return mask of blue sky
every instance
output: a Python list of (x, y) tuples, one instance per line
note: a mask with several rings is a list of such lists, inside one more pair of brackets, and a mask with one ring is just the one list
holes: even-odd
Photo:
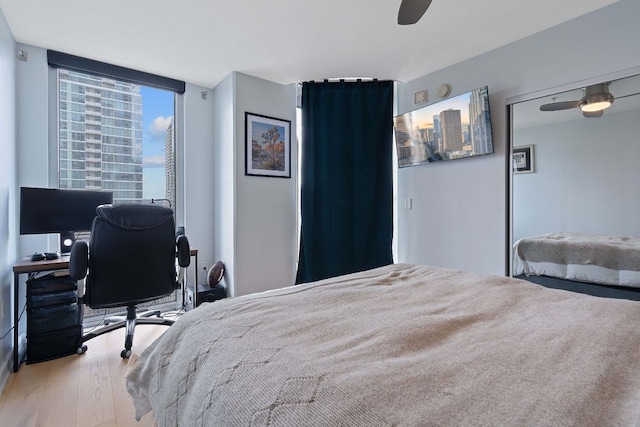
[(164, 150), (166, 131), (174, 112), (174, 92), (167, 91), (141, 86), (143, 118), (143, 197), (147, 199), (154, 198), (164, 198), (166, 192), (164, 158)]
[(284, 126), (274, 126), (273, 124), (261, 122), (258, 117), (252, 124), (252, 140), (255, 140), (260, 143), (264, 142), (263, 138), (261, 138), (261, 135), (266, 132), (271, 128), (276, 127), (278, 132), (280, 133), (281, 139), (285, 139), (285, 130)]

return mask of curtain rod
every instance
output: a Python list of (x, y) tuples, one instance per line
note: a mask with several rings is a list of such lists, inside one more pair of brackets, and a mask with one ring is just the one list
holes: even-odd
[[(370, 81), (378, 81), (378, 78), (362, 77), (344, 77), (340, 78), (327, 78), (319, 80), (310, 80), (307, 82), (311, 83), (334, 82), (347, 82)], [(298, 85), (302, 85), (302, 82), (299, 82)]]

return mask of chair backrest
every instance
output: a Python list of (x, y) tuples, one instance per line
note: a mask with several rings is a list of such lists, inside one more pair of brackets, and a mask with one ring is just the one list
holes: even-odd
[(97, 215), (93, 222), (89, 247), (89, 255), (88, 270), (85, 293), (85, 301), (91, 308), (117, 307), (146, 302), (170, 294), (177, 288), (176, 275), (176, 247), (175, 226), (173, 211), (169, 208), (151, 204), (118, 204), (98, 206)]

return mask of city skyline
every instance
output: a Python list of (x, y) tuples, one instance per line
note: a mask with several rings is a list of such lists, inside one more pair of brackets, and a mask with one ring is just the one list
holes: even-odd
[(61, 188), (95, 189), (113, 191), (117, 201), (134, 201), (169, 198), (175, 195), (167, 181), (172, 178), (175, 168), (166, 166), (166, 161), (176, 161), (173, 154), (166, 156), (166, 148), (173, 150), (173, 135), (167, 137), (167, 132), (173, 132), (174, 92), (123, 82), (88, 74), (60, 69), (59, 74), (59, 184)]
[[(432, 128), (434, 127), (433, 118), (435, 116), (439, 116), (443, 109), (440, 101), (411, 112), (416, 127), (421, 129)], [(446, 100), (447, 109), (460, 110), (463, 125), (469, 125), (469, 101), (470, 95), (467, 93), (450, 98)]]
[(482, 87), (452, 98), (441, 101), (394, 117), (394, 129), (399, 168), (446, 160), (450, 160), (492, 153), (493, 147), (487, 87)]

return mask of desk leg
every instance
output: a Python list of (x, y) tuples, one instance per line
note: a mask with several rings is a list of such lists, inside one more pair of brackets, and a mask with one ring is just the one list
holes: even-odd
[(14, 273), (14, 285), (13, 289), (14, 295), (13, 322), (14, 329), (13, 338), (13, 372), (17, 372), (19, 368), (20, 364), (19, 351), (19, 287), (19, 273)]
[(198, 302), (197, 303), (198, 283), (198, 279), (197, 277), (199, 272), (198, 269), (198, 254), (196, 253), (194, 257), (195, 264), (194, 267), (195, 275), (194, 273), (193, 293), (193, 297), (192, 295), (193, 301), (193, 308), (194, 310), (197, 306)]

